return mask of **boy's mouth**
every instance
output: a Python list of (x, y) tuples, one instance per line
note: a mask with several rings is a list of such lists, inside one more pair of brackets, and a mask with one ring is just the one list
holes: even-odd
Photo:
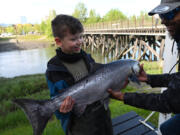
[(78, 47), (74, 47), (75, 50), (78, 51), (81, 49), (79, 46)]

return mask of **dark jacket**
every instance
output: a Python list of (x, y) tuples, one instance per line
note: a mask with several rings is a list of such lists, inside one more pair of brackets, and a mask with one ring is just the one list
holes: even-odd
[(147, 83), (151, 85), (153, 87), (167, 87), (167, 91), (166, 89), (163, 93), (158, 94), (152, 93), (146, 94), (148, 93), (125, 93), (124, 98), (124, 103), (130, 105), (140, 108), (156, 111), (164, 113), (172, 113), (170, 112), (176, 113), (180, 113), (180, 72), (176, 72), (178, 73), (169, 74), (155, 75), (148, 75), (148, 81)]
[[(105, 111), (104, 105), (98, 101), (88, 106), (87, 106), (85, 111), (82, 116), (78, 117), (75, 116), (72, 112), (64, 114), (59, 112), (58, 109), (55, 113), (56, 117), (61, 121), (61, 124), (65, 132), (67, 133), (67, 131), (72, 130), (74, 134), (83, 135), (101, 135), (102, 131), (102, 135), (106, 135), (105, 133), (106, 131), (107, 135), (111, 135), (112, 134), (108, 131), (112, 132), (112, 128), (110, 114), (109, 109)], [(66, 88), (74, 84), (75, 82), (75, 78), (74, 80), (73, 76), (68, 70), (62, 63), (60, 57), (59, 58), (57, 54), (56, 56), (51, 59), (48, 63), (48, 67), (47, 69), (46, 76), (48, 84), (50, 90), (50, 94), (51, 98), (61, 93)], [(82, 52), (82, 58), (84, 61), (87, 67), (89, 73), (93, 70), (93, 66), (95, 63), (91, 56), (90, 55), (85, 53), (86, 52)], [(96, 110), (94, 111), (91, 110)]]

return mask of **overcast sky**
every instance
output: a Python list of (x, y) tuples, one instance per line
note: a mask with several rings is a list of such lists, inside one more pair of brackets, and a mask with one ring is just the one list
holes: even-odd
[(110, 9), (118, 9), (128, 16), (134, 15), (139, 15), (140, 11), (144, 11), (148, 12), (160, 3), (160, 0), (0, 0), (1, 7), (0, 8), (0, 23), (5, 23), (9, 24), (16, 23), (20, 23), (21, 21), (21, 16), (25, 16), (27, 18), (27, 22), (30, 23), (40, 23), (42, 19), (49, 15), (49, 11), (51, 10), (55, 10), (57, 14), (64, 13), (62, 14), (67, 14), (71, 15), (72, 14), (74, 10), (76, 5), (80, 2), (84, 3), (89, 12), (90, 9), (95, 9), (96, 13), (100, 14), (101, 17), (107, 13)]

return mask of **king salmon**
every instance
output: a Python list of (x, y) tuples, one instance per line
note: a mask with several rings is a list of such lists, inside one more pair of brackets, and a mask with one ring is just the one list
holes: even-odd
[[(75, 105), (74, 106), (77, 111), (77, 114), (81, 115), (83, 113), (82, 108), (84, 108), (85, 109), (87, 105), (91, 104), (96, 101), (103, 101), (109, 97), (109, 92), (108, 94), (107, 89), (111, 88), (115, 91), (120, 90), (123, 86), (128, 77), (132, 81), (139, 83), (137, 76), (140, 70), (140, 66), (138, 61), (127, 59), (129, 60), (119, 60), (106, 64), (101, 64), (97, 70), (96, 70), (88, 76), (72, 86), (64, 90), (64, 92), (58, 95), (51, 99), (44, 100), (22, 99), (14, 99), (13, 102), (22, 108), (27, 116), (33, 128), (33, 134), (36, 135), (42, 135), (44, 128), (45, 128), (48, 121), (53, 114), (56, 110), (59, 110), (60, 106), (63, 101), (67, 96), (71, 96), (74, 101), (75, 101)], [(82, 110), (80, 111), (78, 113), (78, 110)]]

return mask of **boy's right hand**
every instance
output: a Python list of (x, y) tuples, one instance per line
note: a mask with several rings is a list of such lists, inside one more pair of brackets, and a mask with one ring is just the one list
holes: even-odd
[(59, 111), (63, 113), (66, 113), (71, 111), (73, 107), (74, 103), (74, 100), (69, 96), (65, 98), (60, 107)]

